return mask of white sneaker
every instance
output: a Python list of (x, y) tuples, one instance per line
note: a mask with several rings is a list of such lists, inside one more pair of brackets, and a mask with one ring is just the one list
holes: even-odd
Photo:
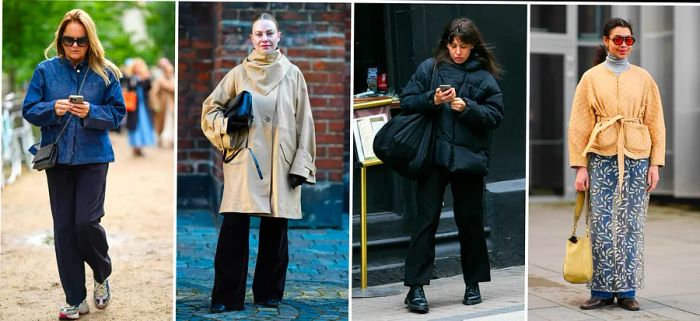
[(110, 301), (111, 297), (110, 289), (108, 280), (105, 280), (104, 283), (99, 283), (95, 280), (94, 287), (94, 301), (96, 308), (101, 309), (106, 308)]
[(79, 319), (80, 315), (89, 313), (89, 306), (85, 300), (78, 305), (74, 306), (67, 304), (60, 309), (59, 314), (59, 319), (64, 320), (74, 320)]

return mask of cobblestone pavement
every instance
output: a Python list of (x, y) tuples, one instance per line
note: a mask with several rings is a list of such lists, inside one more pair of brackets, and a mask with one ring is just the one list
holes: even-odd
[(344, 320), (348, 319), (348, 229), (347, 224), (341, 229), (289, 229), (289, 248), (290, 260), (284, 297), (279, 309), (266, 308), (253, 304), (251, 287), (258, 242), (258, 233), (256, 228), (251, 228), (250, 262), (245, 310), (214, 314), (209, 313), (210, 298), (214, 275), (213, 267), (218, 231), (209, 212), (194, 210), (187, 210), (178, 212), (177, 229), (177, 265), (176, 320)]
[(430, 310), (427, 314), (410, 313), (403, 303), (408, 289), (403, 282), (373, 287), (378, 290), (391, 290), (396, 289), (400, 294), (383, 297), (367, 298), (352, 298), (352, 320), (400, 321), (413, 320), (429, 320), (452, 321), (470, 320), (491, 321), (519, 321), (525, 319), (524, 306), (524, 276), (525, 270), (524, 266), (518, 266), (491, 271), (491, 282), (479, 283), (483, 303), (467, 306), (462, 304), (462, 299), (464, 292), (464, 283), (462, 275), (431, 280), (431, 284), (424, 287)]

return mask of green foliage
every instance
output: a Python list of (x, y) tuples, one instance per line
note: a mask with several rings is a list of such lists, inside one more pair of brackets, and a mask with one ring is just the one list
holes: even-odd
[[(74, 8), (82, 8), (93, 18), (97, 27), (97, 32), (104, 48), (107, 58), (120, 66), (126, 59), (132, 57), (141, 57), (150, 65), (155, 64), (159, 58), (165, 56), (174, 62), (175, 42), (175, 2), (153, 2), (145, 3), (132, 1), (128, 2), (76, 1), (4, 0), (3, 5), (3, 73), (8, 75), (9, 84), (5, 84), (9, 90), (17, 90), (31, 78), (34, 69), (38, 63), (44, 60), (44, 50), (54, 38), (54, 34), (65, 13)], [(139, 43), (132, 40), (132, 35), (124, 30), (122, 21), (124, 12), (129, 10), (140, 10), (145, 18), (147, 40)], [(51, 50), (50, 56), (55, 55), (55, 50)]]

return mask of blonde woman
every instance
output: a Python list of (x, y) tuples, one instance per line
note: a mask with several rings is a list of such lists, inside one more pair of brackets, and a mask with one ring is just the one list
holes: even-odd
[[(55, 166), (46, 170), (54, 230), (55, 249), (60, 279), (66, 298), (66, 305), (59, 310), (59, 319), (76, 319), (89, 311), (86, 295), (84, 262), (93, 269), (94, 281), (93, 298), (95, 307), (103, 310), (111, 300), (108, 278), (112, 271), (105, 231), (99, 223), (104, 213), (105, 188), (108, 163), (114, 161), (114, 155), (108, 133), (109, 129), (116, 128), (125, 114), (125, 109), (119, 81), (122, 75), (118, 68), (105, 58), (104, 50), (97, 35), (94, 22), (87, 13), (79, 9), (74, 9), (65, 14), (55, 33), (55, 38), (45, 51), (46, 59), (36, 67), (23, 104), (23, 117), (35, 125), (41, 127), (41, 146), (53, 143), (58, 136), (58, 158)], [(72, 95), (82, 95), (82, 102), (68, 99)], [(54, 49), (57, 55), (49, 58)]]
[[(223, 216), (215, 258), (215, 277), (210, 309), (214, 313), (235, 310), (243, 310), (247, 279), (250, 215), (260, 216), (259, 248), (252, 289), (255, 303), (267, 307), (277, 308), (283, 298), (289, 256), (288, 252), (287, 219), (301, 219), (301, 184), (315, 184), (315, 138), (313, 121), (306, 84), (301, 71), (284, 56), (277, 45), (281, 37), (278, 23), (270, 13), (260, 13), (253, 18), (250, 38), (254, 48), (244, 61), (227, 74), (203, 104), (201, 125), (205, 135), (218, 150), (230, 149), (241, 139), (247, 141), (258, 161), (247, 151), (242, 152), (232, 161), (224, 164), (224, 189), (220, 212)], [(231, 123), (223, 114), (223, 107), (228, 100), (244, 90), (252, 94), (253, 123), (245, 133), (233, 132)]]

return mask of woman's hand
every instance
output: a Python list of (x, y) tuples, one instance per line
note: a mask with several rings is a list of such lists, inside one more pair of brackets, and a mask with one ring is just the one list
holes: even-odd
[(68, 111), (75, 115), (81, 118), (86, 118), (89, 113), (90, 105), (88, 102), (84, 101), (83, 100), (82, 104), (73, 104), (69, 103), (70, 107)]
[(62, 116), (68, 112), (70, 108), (70, 103), (68, 99), (60, 99), (55, 102), (54, 108), (56, 116)]
[(443, 91), (438, 88), (437, 88), (435, 92), (434, 99), (434, 103), (435, 105), (439, 105), (443, 103), (448, 103), (452, 102), (455, 98), (456, 97), (456, 93), (454, 88), (450, 88), (450, 89), (443, 92)]
[(656, 187), (659, 180), (659, 166), (657, 165), (653, 165), (649, 167), (647, 182), (648, 187), (647, 188), (647, 192), (649, 192), (653, 191)]
[(575, 182), (575, 187), (576, 191), (581, 192), (583, 192), (589, 189), (589, 176), (586, 167), (578, 167), (577, 170)]
[(459, 112), (463, 112), (466, 108), (466, 103), (461, 98), (457, 97), (450, 103), (450, 105), (452, 110)]

